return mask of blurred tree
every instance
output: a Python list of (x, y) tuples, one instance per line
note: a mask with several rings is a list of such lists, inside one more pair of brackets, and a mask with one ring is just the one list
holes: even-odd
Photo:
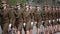
[(56, 2), (60, 7), (60, 0), (56, 0)]
[(13, 6), (16, 5), (17, 0), (7, 0), (7, 2), (6, 0), (7, 4), (12, 6), (13, 4)]
[(1, 8), (1, 0), (0, 1), (0, 10)]
[(27, 0), (20, 0), (20, 3), (23, 7), (25, 5), (26, 1)]
[(16, 5), (17, 2), (20, 2), (21, 5), (24, 6), (26, 1), (27, 0), (8, 0), (10, 1), (7, 0), (7, 4), (10, 5), (14, 5), (12, 6)]
[(1, 0), (0, 0), (0, 4), (1, 4)]

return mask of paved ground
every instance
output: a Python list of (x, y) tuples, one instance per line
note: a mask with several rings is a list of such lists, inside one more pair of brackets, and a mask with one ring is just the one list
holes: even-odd
[[(37, 29), (35, 25), (33, 28), (33, 33), (31, 34), (36, 34), (37, 30), (35, 29)], [(25, 34), (23, 27), (22, 29), (22, 34)], [(0, 34), (2, 34), (1, 25), (0, 27)]]
[[(35, 25), (33, 28), (33, 33), (31, 34), (36, 34), (37, 30), (35, 29), (37, 29)], [(22, 34), (25, 34), (23, 27), (22, 29)], [(2, 34), (1, 25), (0, 27), (0, 34)], [(54, 33), (56, 34), (60, 34), (60, 32), (56, 32), (58, 33)]]
[(56, 32), (58, 33), (54, 33), (56, 34), (60, 34), (60, 32)]
[(2, 34), (1, 25), (0, 27), (0, 34)]

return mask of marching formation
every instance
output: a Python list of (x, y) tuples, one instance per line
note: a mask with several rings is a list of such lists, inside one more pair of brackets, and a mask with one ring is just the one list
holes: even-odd
[[(21, 6), (18, 2), (15, 7), (12, 6), (8, 7), (5, 1), (2, 1), (2, 5), (1, 3), (2, 8), (0, 10), (0, 24), (2, 28), (3, 31), (2, 34), (8, 34), (8, 30), (9, 24), (13, 24), (11, 25), (10, 25), (13, 31), (14, 28), (18, 29), (17, 30), (17, 34), (22, 34), (21, 31), (22, 33), (22, 28), (24, 28), (25, 34), (32, 34), (32, 30), (35, 23), (36, 24), (37, 30), (37, 34), (42, 34), (42, 32), (40, 28), (42, 27), (40, 27), (42, 23), (43, 27), (44, 25), (43, 31), (44, 29), (44, 34), (54, 34), (54, 32), (60, 31), (60, 6), (56, 6), (46, 5), (42, 7), (38, 5), (37, 4), (34, 8), (31, 4), (25, 3), (27, 4), (23, 7), (21, 7)], [(13, 33), (12, 32), (12, 34), (13, 34)]]

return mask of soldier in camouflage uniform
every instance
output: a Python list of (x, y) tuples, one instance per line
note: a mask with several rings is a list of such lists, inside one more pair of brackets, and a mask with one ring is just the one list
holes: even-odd
[(55, 27), (56, 29), (55, 25), (57, 24), (56, 17), (56, 10), (54, 5), (53, 8), (53, 24), (54, 32), (56, 31)]
[[(58, 17), (60, 20), (60, 6), (59, 6)], [(59, 23), (60, 25), (60, 22)]]
[(58, 6), (56, 6), (56, 17), (55, 22), (56, 20), (56, 25), (55, 26), (57, 32), (58, 30), (58, 13), (59, 15), (58, 10)]
[(46, 16), (45, 19), (46, 17), (45, 26), (46, 27), (48, 23), (48, 7), (47, 4), (44, 8), (44, 11)]
[(16, 27), (14, 26), (15, 22), (16, 18), (15, 20), (15, 15), (16, 11), (14, 9), (12, 5), (9, 10), (9, 14), (10, 24), (12, 24), (12, 27)]
[(59, 25), (59, 29), (58, 29), (60, 32), (60, 6), (59, 6), (58, 17)]
[[(12, 5), (9, 9), (9, 21), (11, 25), (12, 29), (12, 32), (14, 30), (15, 26), (16, 17), (15, 16), (16, 12), (13, 6)], [(11, 33), (13, 34), (13, 32)]]
[(57, 23), (58, 27), (58, 28), (57, 28), (59, 32), (59, 5), (57, 8), (58, 10), (56, 10), (57, 15), (57, 19), (56, 20), (58, 24)]
[(18, 34), (22, 34), (22, 30), (23, 24), (23, 17), (22, 13), (23, 11), (19, 3), (17, 3), (16, 8), (16, 21), (15, 25), (17, 26), (18, 30)]
[(37, 26), (38, 30), (37, 28), (38, 34), (40, 34), (40, 26), (42, 22), (41, 23), (42, 19), (41, 14), (42, 10), (40, 5), (40, 7), (38, 6), (36, 7), (37, 11), (36, 9), (37, 13), (36, 11), (37, 22)]
[(51, 34), (52, 32), (52, 23), (51, 25), (52, 21), (52, 8), (49, 4), (48, 6), (48, 16), (49, 14), (48, 19), (48, 34)]
[(59, 32), (59, 23), (60, 25), (59, 20), (59, 6), (58, 6), (56, 11), (57, 15), (57, 19), (56, 19), (58, 24), (56, 25), (58, 25), (57, 29)]
[(31, 21), (30, 28), (30, 34), (32, 34), (32, 31), (34, 23), (34, 8), (30, 5), (29, 4), (29, 9)]
[(8, 10), (7, 5), (5, 1), (2, 1), (2, 15), (3, 15), (2, 19), (3, 19), (2, 23), (1, 27), (2, 25), (2, 30), (3, 30), (2, 34), (8, 34), (8, 30), (9, 20), (9, 8)]
[(59, 14), (59, 9), (56, 5), (56, 20), (59, 25), (59, 20), (58, 22), (59, 16), (58, 18)]
[(48, 6), (46, 4), (44, 7), (45, 16), (44, 19), (45, 17), (44, 28), (44, 33), (47, 34), (47, 30), (48, 18), (48, 13), (47, 9), (48, 11)]
[(29, 24), (31, 24), (31, 20), (30, 15), (29, 6), (27, 2), (23, 13), (24, 22), (26, 25), (26, 29), (25, 27), (26, 32), (24, 33), (29, 34), (29, 30), (31, 25)]

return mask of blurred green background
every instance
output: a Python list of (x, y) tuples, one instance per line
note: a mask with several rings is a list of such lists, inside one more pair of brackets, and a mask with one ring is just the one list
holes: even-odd
[(8, 6), (9, 5), (11, 5), (15, 6), (17, 2), (20, 2), (21, 5), (24, 6), (26, 1), (27, 0), (11, 0), (7, 1)]
[[(24, 6), (26, 2), (31, 2), (32, 1), (32, 5), (37, 4), (43, 5), (42, 4), (44, 5), (45, 4), (57, 5), (60, 5), (60, 0), (10, 0), (6, 0), (7, 4), (11, 6), (13, 6), (11, 5), (15, 6), (17, 2), (20, 2), (21, 5)], [(0, 8), (1, 6), (1, 0), (0, 1)]]

